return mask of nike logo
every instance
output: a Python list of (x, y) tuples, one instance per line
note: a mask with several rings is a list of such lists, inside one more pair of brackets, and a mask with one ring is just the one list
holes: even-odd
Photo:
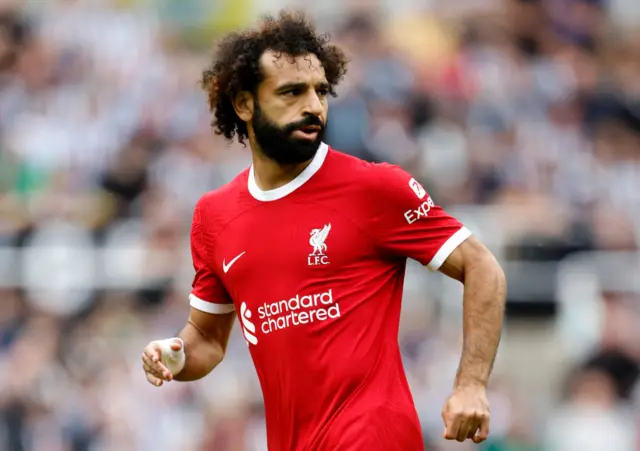
[(224, 259), (223, 260), (223, 272), (226, 273), (227, 273), (232, 265), (241, 257), (247, 252), (245, 251), (243, 252), (234, 258), (227, 264), (226, 263)]

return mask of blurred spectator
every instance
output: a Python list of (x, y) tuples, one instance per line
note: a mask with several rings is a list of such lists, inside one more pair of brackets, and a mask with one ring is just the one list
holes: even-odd
[(593, 450), (612, 449), (629, 451), (637, 449), (637, 441), (634, 420), (628, 407), (618, 401), (614, 379), (601, 369), (587, 367), (577, 372), (571, 383), (569, 398), (564, 406), (549, 419), (549, 429), (546, 448), (551, 451)]

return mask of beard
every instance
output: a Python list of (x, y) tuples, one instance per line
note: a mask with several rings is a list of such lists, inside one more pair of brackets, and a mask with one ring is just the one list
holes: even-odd
[[(282, 165), (298, 164), (313, 159), (322, 141), (325, 130), (325, 125), (319, 117), (310, 115), (299, 121), (280, 127), (267, 117), (258, 104), (256, 104), (252, 121), (252, 125), (255, 133), (256, 140), (264, 154), (269, 158)], [(308, 126), (315, 126), (319, 127), (316, 137), (312, 140), (293, 136), (295, 131)]]

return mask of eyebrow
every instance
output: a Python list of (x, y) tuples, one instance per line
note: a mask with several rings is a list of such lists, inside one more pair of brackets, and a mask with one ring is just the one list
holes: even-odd
[[(306, 89), (309, 85), (308, 83), (300, 82), (292, 82), (290, 83), (286, 83), (278, 87), (275, 91), (282, 92), (292, 90), (302, 90)], [(316, 89), (329, 89), (330, 87), (329, 82), (321, 82), (316, 84)]]

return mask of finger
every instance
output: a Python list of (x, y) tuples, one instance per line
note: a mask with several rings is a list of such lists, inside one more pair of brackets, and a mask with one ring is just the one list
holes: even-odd
[(161, 358), (161, 350), (155, 345), (152, 344), (147, 346), (144, 351), (144, 354), (148, 356), (154, 363), (159, 362)]
[(143, 365), (143, 369), (144, 367), (146, 372), (147, 371), (153, 373), (158, 376), (161, 376), (163, 371), (162, 370), (161, 363), (155, 363), (148, 355), (144, 354), (142, 356)]
[(149, 365), (143, 363), (142, 367), (144, 372), (152, 375), (157, 378), (162, 379), (164, 380), (165, 378), (162, 373), (158, 371), (154, 368), (149, 366)]
[(473, 440), (474, 443), (480, 443), (484, 441), (488, 438), (490, 430), (490, 416), (486, 415), (488, 416), (483, 416), (478, 432), (474, 435)]
[(181, 339), (175, 339), (173, 343), (171, 344), (170, 348), (174, 351), (179, 351), (182, 349), (183, 345), (183, 343)]
[(480, 427), (482, 420), (482, 416), (479, 414), (474, 414), (472, 418), (469, 422), (469, 429), (465, 439), (473, 439), (476, 435)]
[(473, 440), (477, 435), (479, 431), (480, 425), (480, 420), (476, 418), (470, 425), (470, 426), (466, 435), (463, 440), (469, 439)]
[(143, 368), (145, 368), (145, 371), (149, 372), (160, 378), (168, 381), (172, 380), (172, 376), (170, 372), (165, 365), (160, 362), (153, 362), (151, 358), (150, 359), (148, 355), (144, 354), (142, 356), (143, 364)]
[(159, 378), (156, 377), (149, 373), (145, 373), (146, 378), (149, 383), (155, 386), (159, 387), (163, 385), (163, 381)]
[(150, 366), (151, 368), (155, 368), (158, 372), (163, 373), (169, 373), (169, 371), (167, 367), (160, 361), (155, 361), (150, 357), (146, 354), (143, 354), (142, 357), (143, 362)]
[(457, 442), (464, 442), (467, 438), (469, 434), (469, 432), (473, 426), (473, 420), (465, 419), (464, 419), (459, 426), (457, 434), (455, 438)]
[(448, 440), (455, 440), (457, 437), (461, 422), (461, 417), (457, 415), (454, 416), (450, 415), (443, 415), (445, 423), (444, 438)]
[(153, 361), (147, 354), (143, 353), (141, 358), (143, 363), (146, 367), (151, 368), (155, 367), (156, 364)]

